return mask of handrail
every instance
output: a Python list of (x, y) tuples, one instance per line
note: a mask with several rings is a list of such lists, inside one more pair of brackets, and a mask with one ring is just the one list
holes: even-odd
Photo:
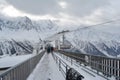
[(44, 54), (45, 51), (42, 51), (42, 52), (38, 54), (23, 62), (13, 67), (12, 67), (4, 72), (0, 75), (0, 80), (26, 80), (27, 78), (33, 70), (37, 64)]
[[(82, 78), (85, 78), (78, 72), (70, 66), (64, 61), (59, 57), (56, 54), (52, 54), (53, 55), (53, 57), (57, 64), (58, 64), (59, 67), (59, 71), (61, 71), (63, 73), (63, 75), (66, 78), (66, 80), (68, 80), (68, 77), (72, 77), (73, 79), (71, 79), (72, 80), (74, 79), (74, 80), (77, 80), (77, 78), (81, 78), (81, 80), (82, 80)], [(71, 72), (74, 71), (74, 73)], [(73, 70), (71, 71), (71, 70)], [(71, 75), (71, 76), (70, 76)], [(76, 78), (76, 79), (75, 79)]]
[[(103, 75), (104, 75), (106, 79), (107, 76), (107, 79), (110, 77), (114, 76), (116, 80), (120, 80), (120, 59), (116, 58), (118, 59), (114, 58), (112, 58), (100, 56), (89, 55), (87, 54), (76, 53), (64, 51), (58, 51), (58, 52), (71, 58), (75, 60), (81, 64), (79, 65), (84, 64), (84, 66), (90, 66), (92, 70), (93, 69), (97, 71), (93, 71), (96, 73), (102, 76)], [(102, 75), (98, 73), (100, 73), (101, 71)]]
[[(59, 58), (58, 56), (55, 55), (55, 54), (52, 54), (55, 61), (55, 60), (59, 67), (59, 71), (61, 71), (62, 72), (64, 77), (66, 77), (66, 73), (68, 69), (70, 69), (70, 66), (66, 64), (62, 59)], [(64, 67), (62, 68), (62, 67)], [(63, 69), (64, 68), (64, 69)]]
[(111, 57), (100, 55), (87, 54), (86, 54), (79, 52), (74, 52), (63, 50), (56, 50), (56, 52), (69, 53), (77, 55), (81, 55), (79, 54), (83, 55), (81, 54), (91, 56), (104, 58), (111, 59), (115, 59), (120, 60), (120, 58), (118, 57)]

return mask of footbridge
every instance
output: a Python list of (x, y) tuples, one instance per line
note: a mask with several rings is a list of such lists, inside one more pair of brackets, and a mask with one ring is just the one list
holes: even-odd
[[(64, 31), (60, 33), (58, 33), (49, 39), (48, 38), (42, 42), (43, 46), (43, 49), (37, 48), (35, 48), (36, 52), (34, 52), (34, 55), (28, 59), (20, 63), (5, 70), (1, 72), (0, 76), (0, 80), (120, 80), (120, 59), (116, 58), (111, 58), (103, 56), (98, 56), (85, 54), (81, 53), (69, 52), (64, 49), (61, 49), (59, 38), (58, 39), (57, 35), (61, 36), (62, 35), (63, 42), (62, 45), (64, 45), (64, 34), (70, 31)], [(44, 47), (46, 44), (53, 43), (53, 40), (56, 50), (52, 53), (47, 54), (44, 48)], [(14, 41), (15, 43), (29, 52), (33, 51), (33, 48), (31, 48), (27, 47), (22, 44), (18, 44), (18, 43)]]

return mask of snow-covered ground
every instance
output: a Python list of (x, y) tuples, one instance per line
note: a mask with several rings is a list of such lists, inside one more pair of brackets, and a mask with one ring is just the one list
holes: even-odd
[(14, 56), (8, 56), (1, 58), (0, 59), (0, 68), (11, 67), (21, 63), (30, 58), (34, 55), (31, 54), (27, 54), (29, 55), (22, 55), (18, 56), (12, 55)]
[(38, 64), (35, 69), (28, 78), (27, 80), (65, 80), (64, 76), (62, 74), (59, 70), (59, 69), (54, 60), (51, 54), (49, 54), (45, 53), (45, 54), (42, 58)]

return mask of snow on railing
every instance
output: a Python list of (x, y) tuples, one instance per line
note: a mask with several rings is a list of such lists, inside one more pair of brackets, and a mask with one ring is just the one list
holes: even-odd
[(42, 52), (25, 61), (20, 64), (16, 65), (17, 66), (12, 67), (0, 75), (0, 80), (26, 80), (27, 78), (33, 70), (37, 64), (44, 54), (45, 51), (42, 51)]
[[(93, 72), (107, 79), (108, 80), (112, 77), (115, 77), (116, 80), (120, 80), (120, 59), (106, 57), (98, 56), (91, 55), (78, 53), (69, 52), (63, 51), (57, 51), (61, 53), (61, 55), (64, 55), (71, 58), (70, 59), (69, 61), (70, 61), (72, 65), (74, 59), (76, 61), (74, 62), (80, 63), (78, 64)], [(87, 68), (87, 66), (91, 67), (91, 69)]]

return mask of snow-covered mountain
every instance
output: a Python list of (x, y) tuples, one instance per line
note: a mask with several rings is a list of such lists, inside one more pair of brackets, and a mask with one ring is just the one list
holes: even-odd
[[(47, 37), (48, 36), (50, 36), (58, 31), (58, 27), (56, 23), (53, 21), (49, 20), (45, 20), (33, 21), (27, 17), (10, 18), (6, 18), (7, 17), (3, 18), (0, 18), (0, 55), (10, 54), (8, 55), (14, 54), (23, 53), (28, 50), (29, 53), (29, 50), (32, 50), (32, 47), (35, 46), (30, 44), (33, 43), (38, 42), (40, 38), (43, 39)], [(13, 39), (15, 40), (12, 40)]]
[(28, 54), (33, 51), (33, 44), (31, 42), (27, 41), (24, 41), (20, 42), (22, 41), (8, 40), (0, 40), (0, 53), (1, 57), (3, 55), (7, 55), (20, 54), (18, 55), (23, 54)]
[(57, 25), (53, 22), (51, 20), (47, 20), (33, 21), (27, 17), (17, 17), (19, 18), (9, 19), (3, 19), (5, 18), (2, 19), (1, 17), (0, 22), (0, 30), (4, 29), (2, 28), (7, 28), (11, 30), (21, 30), (19, 29), (25, 30), (29, 30), (33, 29), (37, 31), (41, 31), (48, 30), (56, 29), (57, 27)]
[[(0, 18), (0, 39), (7, 39), (7, 41), (4, 41), (0, 42), (0, 54), (13, 54), (16, 51), (14, 50), (19, 51), (19, 49), (17, 50), (14, 47), (14, 45), (17, 45), (10, 39), (14, 39), (16, 41), (21, 41), (24, 46), (24, 40), (31, 41), (29, 42), (34, 42), (34, 40), (44, 39), (60, 31), (65, 30), (71, 30), (76, 28), (72, 28), (75, 27), (77, 27), (73, 24), (71, 29), (71, 27), (66, 27), (65, 25), (61, 27), (58, 23), (58, 21), (46, 20), (33, 21), (27, 17), (21, 17), (17, 18), (11, 19), (7, 18)], [(119, 56), (120, 54), (120, 35), (118, 34), (111, 33), (108, 31), (114, 32), (116, 32), (111, 29), (114, 28), (113, 30), (115, 30), (115, 28), (115, 27), (110, 26), (112, 25), (107, 25), (107, 27), (101, 26), (103, 27), (97, 28), (78, 29), (70, 33), (68, 33), (66, 34), (66, 38), (74, 47), (75, 51), (79, 51), (83, 53), (88, 54), (99, 55), (112, 57), (115, 56)], [(116, 30), (120, 29), (118, 25), (117, 26)], [(10, 52), (11, 49), (13, 49), (13, 52), (11, 53)], [(5, 46), (8, 45), (9, 43), (9, 46)], [(8, 52), (9, 50), (9, 53)]]
[(8, 39), (12, 39), (10, 38), (15, 39), (21, 40), (21, 39), (25, 40), (23, 39), (28, 40), (39, 40), (39, 38), (45, 39), (43, 38), (46, 38), (49, 34), (49, 36), (53, 35), (53, 34), (58, 32), (59, 29), (57, 28), (59, 28), (55, 21), (47, 20), (32, 21), (32, 20), (27, 17), (20, 17), (16, 18), (0, 18), (0, 35), (1, 33), (0, 39), (3, 38)]
[[(74, 32), (69, 34), (66, 36), (68, 40), (70, 40), (75, 47), (76, 48), (81, 52), (86, 54), (99, 55), (113, 57), (113, 56), (116, 57), (118, 55), (120, 55), (120, 36), (118, 35), (113, 34), (106, 32), (100, 31), (102, 30), (91, 28), (87, 28), (89, 29), (83, 29), (75, 31)], [(70, 37), (71, 35), (72, 37), (72, 38)]]

